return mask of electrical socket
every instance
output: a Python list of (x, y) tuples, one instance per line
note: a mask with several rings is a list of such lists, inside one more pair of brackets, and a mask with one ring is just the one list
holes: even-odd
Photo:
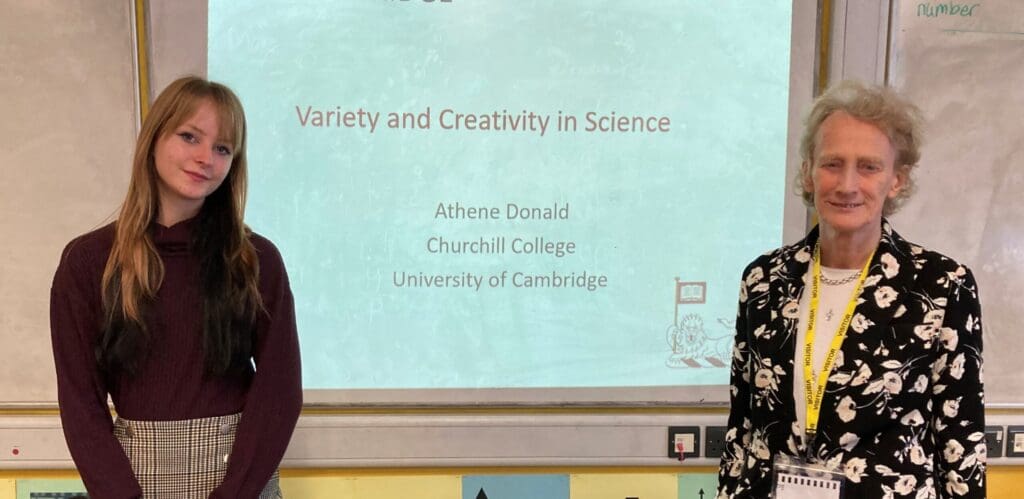
[(1005, 442), (1005, 457), (1024, 457), (1024, 426), (1008, 426), (1007, 428)]
[(673, 458), (679, 458), (680, 454), (677, 449), (676, 445), (677, 441), (686, 442), (683, 449), (682, 457), (699, 457), (700, 453), (700, 426), (670, 426), (668, 429), (668, 457)]
[(705, 451), (704, 456), (708, 458), (720, 458), (726, 449), (725, 442), (725, 438), (728, 428), (723, 426), (707, 426), (704, 432), (705, 435), (704, 446)]
[(998, 458), (1003, 457), (1004, 439), (1005, 432), (1003, 426), (985, 426), (985, 433), (987, 448), (987, 458)]

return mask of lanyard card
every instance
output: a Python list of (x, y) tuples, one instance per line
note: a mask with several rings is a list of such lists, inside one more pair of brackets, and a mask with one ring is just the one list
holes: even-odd
[(797, 457), (785, 455), (777, 455), (773, 468), (773, 475), (772, 498), (777, 499), (842, 499), (845, 485), (845, 475), (839, 472), (827, 468), (820, 464), (811, 463), (804, 459)]

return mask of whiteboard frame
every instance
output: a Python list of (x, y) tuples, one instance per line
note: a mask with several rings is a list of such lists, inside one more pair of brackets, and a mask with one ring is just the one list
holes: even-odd
[[(372, 406), (434, 407), (450, 406), (728, 406), (728, 385), (694, 386), (551, 388), (420, 389), (374, 389), (304, 390), (304, 397), (306, 406), (321, 407)], [(816, 2), (793, 0), (791, 26), (790, 83), (785, 190), (782, 240), (786, 243), (796, 242), (806, 233), (808, 217), (806, 208), (792, 186), (799, 164), (799, 137), (803, 118), (813, 100), (818, 63), (819, 7)], [(148, 48), (152, 58), (151, 69), (154, 93), (182, 74), (206, 74), (207, 50), (207, 0), (187, 0), (173, 3), (159, 2), (159, 15), (150, 14), (152, 47)]]

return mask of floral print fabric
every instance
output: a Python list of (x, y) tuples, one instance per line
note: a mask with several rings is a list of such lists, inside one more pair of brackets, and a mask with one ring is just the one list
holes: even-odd
[(982, 330), (976, 282), (969, 269), (948, 258), (905, 241), (883, 220), (882, 238), (870, 267), (848, 332), (826, 386), (817, 436), (809, 443), (797, 429), (793, 385), (800, 298), (818, 234), (817, 227), (802, 241), (761, 256), (743, 271), (730, 380), (731, 411), (719, 476), (718, 498), (768, 498), (774, 454), (803, 455), (808, 452), (846, 475), (845, 498), (985, 498), (985, 467), (984, 408), (982, 374)]

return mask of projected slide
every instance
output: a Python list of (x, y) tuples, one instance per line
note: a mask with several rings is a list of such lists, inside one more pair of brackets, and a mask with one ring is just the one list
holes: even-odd
[(781, 243), (789, 70), (790, 2), (470, 0), (209, 1), (209, 76), (236, 88), (246, 107), (249, 126), (250, 195), (247, 218), (253, 229), (271, 238), (284, 254), (296, 300), (306, 388), (364, 389), (620, 387), (726, 384), (741, 268), (755, 256)]

